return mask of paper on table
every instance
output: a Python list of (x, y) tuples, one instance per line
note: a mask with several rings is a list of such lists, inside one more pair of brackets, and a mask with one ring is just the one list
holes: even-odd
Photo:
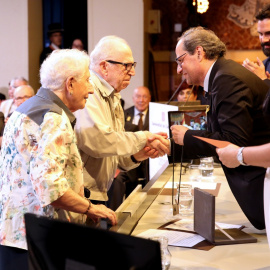
[(240, 229), (242, 226), (243, 228), (243, 225), (239, 225), (231, 224), (216, 222), (216, 223), (220, 228), (225, 229), (235, 229), (233, 228)]
[(165, 228), (167, 229), (184, 230), (190, 231), (194, 231), (193, 220), (194, 219), (183, 219), (179, 220), (166, 226)]
[(225, 141), (224, 141), (212, 139), (201, 137), (192, 135), (194, 136), (194, 137), (204, 141), (219, 148), (223, 148), (229, 145), (230, 143), (231, 142)]
[(189, 233), (184, 232), (167, 230), (150, 229), (148, 230), (143, 232), (135, 236), (146, 238), (149, 238), (157, 236), (164, 236), (168, 238), (168, 244), (172, 246), (187, 247), (192, 247), (206, 239), (201, 236), (197, 234)]
[[(193, 231), (194, 229), (193, 224), (193, 220), (191, 219), (182, 219), (180, 220), (179, 220), (166, 226), (165, 228), (168, 229), (182, 230)], [(217, 222), (216, 223), (220, 228), (225, 229), (239, 229), (244, 226), (242, 225), (229, 224), (225, 223)]]
[[(193, 188), (197, 187), (201, 189), (215, 190), (217, 187), (217, 183), (204, 182), (182, 181), (181, 184), (187, 184), (192, 185)], [(172, 188), (172, 182), (170, 182), (170, 179), (167, 184), (166, 184), (164, 188)], [(175, 189), (178, 185), (178, 182), (174, 184)]]

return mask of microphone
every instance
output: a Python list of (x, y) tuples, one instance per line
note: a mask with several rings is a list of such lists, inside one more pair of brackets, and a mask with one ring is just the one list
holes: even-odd
[(172, 101), (174, 97), (178, 92), (182, 85), (186, 80), (185, 79), (183, 80), (182, 81), (177, 88), (169, 100), (166, 104), (169, 105), (171, 101)]

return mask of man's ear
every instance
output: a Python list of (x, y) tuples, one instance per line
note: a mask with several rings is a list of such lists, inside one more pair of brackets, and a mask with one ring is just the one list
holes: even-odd
[(202, 61), (203, 57), (204, 59), (205, 53), (202, 46), (197, 46), (196, 48), (196, 52), (195, 52), (197, 55), (197, 59), (198, 57), (199, 61)]
[(104, 60), (99, 63), (99, 67), (101, 72), (104, 77), (107, 76), (108, 72), (108, 63)]

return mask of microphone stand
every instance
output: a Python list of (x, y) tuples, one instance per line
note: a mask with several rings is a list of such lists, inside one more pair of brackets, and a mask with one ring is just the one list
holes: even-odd
[(178, 92), (182, 85), (186, 80), (185, 79), (183, 80), (182, 81), (177, 88), (169, 100), (166, 104), (169, 105), (171, 101), (172, 101), (174, 97)]

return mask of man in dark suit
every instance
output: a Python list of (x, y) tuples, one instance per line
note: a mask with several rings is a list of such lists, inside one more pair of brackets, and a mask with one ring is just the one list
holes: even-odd
[(53, 23), (48, 26), (48, 30), (47, 34), (49, 38), (50, 42), (50, 44), (49, 46), (44, 48), (40, 56), (40, 66), (43, 62), (52, 51), (57, 49), (61, 49), (62, 41), (62, 35), (64, 30), (62, 28), (60, 23)]
[[(109, 202), (108, 204), (110, 208), (116, 210), (122, 202), (124, 194), (127, 198), (131, 192), (135, 189), (138, 184), (142, 184), (144, 186), (149, 180), (149, 160), (141, 161), (141, 165), (136, 168), (126, 172), (120, 172), (116, 177), (108, 193), (109, 198)], [(135, 89), (132, 97), (134, 105), (124, 111), (125, 117), (125, 131), (129, 131), (134, 132), (141, 130), (149, 130), (149, 104), (151, 100), (151, 96), (150, 91), (147, 87), (141, 86)]]
[[(266, 118), (263, 114), (262, 106), (268, 90), (267, 84), (254, 74), (232, 60), (227, 60), (223, 57), (226, 52), (226, 48), (223, 42), (212, 32), (201, 27), (188, 29), (179, 39), (176, 48), (177, 73), (182, 73), (188, 84), (197, 84), (203, 86), (206, 93), (207, 99), (210, 109), (207, 115), (207, 131), (193, 130), (189, 130), (185, 127), (175, 125), (171, 128), (173, 136), (174, 142), (179, 145), (184, 145), (184, 156), (190, 158), (196, 158), (204, 156), (217, 156), (216, 152), (214, 147), (192, 136), (193, 135), (228, 141), (240, 146), (248, 146), (264, 144), (270, 141), (270, 126)], [(238, 168), (233, 169), (222, 166), (231, 189), (238, 203), (249, 220), (258, 229), (265, 229), (263, 202), (263, 187), (265, 172), (265, 168), (253, 167), (244, 166), (243, 161)], [(241, 158), (241, 152), (238, 157)]]

